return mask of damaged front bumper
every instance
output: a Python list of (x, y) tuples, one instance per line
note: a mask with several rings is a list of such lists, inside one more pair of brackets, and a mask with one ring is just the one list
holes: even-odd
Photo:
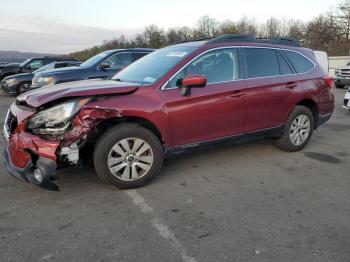
[[(5, 146), (3, 150), (3, 161), (5, 166), (11, 175), (19, 180), (29, 182), (33, 184), (47, 189), (56, 191), (59, 190), (58, 186), (52, 182), (56, 179), (56, 168), (57, 168), (55, 152), (59, 146), (59, 142), (46, 141), (23, 130), (23, 123), (17, 124), (17, 120), (10, 109), (6, 116), (3, 131), (5, 142)], [(21, 114), (17, 107), (16, 113)], [(27, 116), (26, 113), (19, 118)], [(14, 125), (16, 125), (14, 132), (10, 131), (14, 129)]]
[(59, 187), (53, 182), (56, 178), (56, 170), (57, 166), (55, 162), (49, 159), (41, 157), (37, 159), (35, 165), (30, 158), (25, 166), (21, 168), (16, 166), (12, 163), (10, 155), (7, 149), (8, 148), (4, 148), (3, 153), (3, 158), (4, 164), (10, 174), (14, 177), (22, 181), (29, 182), (40, 187), (50, 190), (55, 191), (59, 191)]
[(26, 130), (26, 121), (36, 113), (22, 108), (14, 104), (12, 104), (10, 109), (7, 114), (4, 124), (3, 131), (5, 142), (5, 147), (3, 151), (3, 158), (4, 164), (11, 175), (19, 179), (50, 190), (59, 190), (58, 186), (53, 182), (58, 178), (56, 174), (56, 169), (64, 166), (77, 165), (81, 162), (79, 154), (81, 147), (83, 147), (89, 135), (94, 132), (96, 126), (102, 121), (107, 118), (119, 116), (119, 112), (115, 110), (108, 110), (86, 106), (71, 120), (69, 126), (63, 135), (54, 135), (50, 137), (46, 135), (33, 133), (30, 131)]

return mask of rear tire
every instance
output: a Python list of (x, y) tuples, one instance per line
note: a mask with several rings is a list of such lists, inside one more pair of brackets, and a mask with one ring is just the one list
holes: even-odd
[(293, 110), (290, 115), (286, 124), (283, 135), (275, 141), (277, 146), (281, 149), (288, 152), (295, 152), (300, 150), (304, 148), (308, 143), (312, 135), (314, 128), (314, 117), (310, 109), (304, 106), (297, 105)]
[(131, 123), (127, 123), (117, 125), (109, 129), (101, 136), (96, 145), (93, 156), (94, 167), (97, 174), (101, 180), (122, 189), (135, 188), (143, 186), (155, 177), (160, 171), (162, 167), (164, 157), (162, 144), (156, 135), (149, 130), (137, 124)]

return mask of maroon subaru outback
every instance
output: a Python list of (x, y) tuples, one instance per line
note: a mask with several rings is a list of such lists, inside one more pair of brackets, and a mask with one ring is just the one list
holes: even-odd
[(74, 82), (45, 87), (19, 96), (8, 112), (4, 126), (5, 146), (3, 159), (8, 170), (15, 177), (52, 190), (58, 190), (58, 186), (52, 182), (57, 178), (56, 170), (66, 166), (80, 164), (88, 151), (93, 157), (93, 163), (97, 174), (103, 181), (121, 188), (130, 188), (142, 186), (156, 176), (161, 170), (164, 157), (196, 147), (234, 140), (253, 139), (257, 137), (273, 138), (277, 146), (286, 151), (292, 152), (300, 150), (307, 145), (315, 129), (331, 117), (334, 107), (334, 97), (331, 78), (320, 67), (312, 50), (303, 48), (295, 41), (287, 38), (259, 39), (245, 35), (225, 35), (208, 40), (183, 43), (164, 48), (147, 55), (120, 72), (111, 80), (93, 80)]

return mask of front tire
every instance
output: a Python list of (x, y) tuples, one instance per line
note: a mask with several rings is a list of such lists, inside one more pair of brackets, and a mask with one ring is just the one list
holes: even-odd
[(102, 181), (123, 189), (140, 187), (144, 185), (154, 178), (160, 171), (162, 167), (164, 157), (162, 144), (156, 135), (149, 130), (137, 124), (129, 123), (117, 125), (107, 130), (98, 141), (93, 154), (93, 160), (96, 173)]
[(304, 148), (308, 143), (312, 135), (314, 128), (314, 117), (310, 109), (303, 106), (297, 105), (293, 110), (290, 115), (287, 122), (282, 136), (276, 140), (276, 145), (281, 149), (288, 152), (295, 152), (300, 150)]
[(21, 83), (17, 88), (17, 95), (19, 95), (25, 93), (27, 90), (28, 92), (29, 84), (30, 83)]

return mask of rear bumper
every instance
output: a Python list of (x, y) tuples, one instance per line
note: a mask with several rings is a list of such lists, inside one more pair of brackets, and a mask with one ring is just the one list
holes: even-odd
[(325, 123), (326, 122), (331, 118), (332, 114), (333, 113), (328, 113), (330, 114), (323, 115), (319, 115), (318, 120), (318, 126), (319, 126)]

